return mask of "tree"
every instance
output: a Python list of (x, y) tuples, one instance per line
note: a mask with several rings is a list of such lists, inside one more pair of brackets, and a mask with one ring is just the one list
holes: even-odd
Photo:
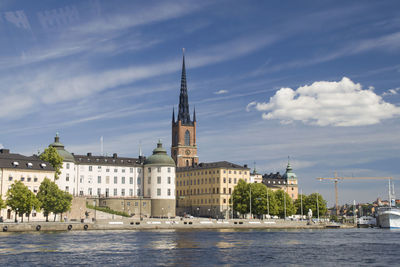
[[(295, 207), (296, 211), (296, 214), (301, 214), (299, 215), (303, 214), (303, 215), (307, 214), (307, 211), (309, 211), (305, 209), (304, 202), (307, 196), (303, 194), (299, 194), (297, 199), (294, 202)], [(301, 202), (303, 202), (303, 207), (301, 207)], [(302, 209), (304, 210), (301, 210)]]
[(55, 213), (54, 214), (54, 221), (57, 214), (66, 212), (70, 209), (72, 201), (72, 195), (59, 189), (55, 182), (52, 181), (47, 178), (45, 178), (41, 184), (37, 196), (41, 203), (44, 215), (46, 217), (46, 221), (48, 221), (48, 217), (51, 212)]
[(60, 219), (61, 221), (62, 217), (62, 213), (66, 212), (70, 209), (72, 201), (72, 195), (67, 192), (60, 190), (58, 190), (58, 197), (56, 205), (54, 211), (53, 209), (54, 217), (54, 222), (57, 214), (61, 214)]
[(233, 209), (238, 212), (242, 215), (248, 213), (249, 211), (249, 185), (242, 179), (240, 179), (235, 187), (231, 198), (233, 202)]
[(56, 149), (56, 148), (50, 146), (44, 150), (44, 152), (40, 155), (40, 159), (48, 162), (52, 165), (55, 170), (55, 177), (56, 181), (58, 179), (60, 174), (61, 174), (61, 171), (63, 163), (63, 159), (58, 153)]
[[(277, 215), (281, 217), (290, 216), (294, 214), (295, 212), (295, 207), (293, 201), (289, 195), (289, 194), (284, 191), (284, 190), (281, 189), (274, 192), (275, 197), (276, 201), (276, 210), (274, 210), (274, 214), (272, 215)], [(286, 209), (286, 215), (285, 212), (285, 207)]]
[(40, 209), (40, 203), (37, 199), (34, 193), (29, 190), (27, 186), (26, 186), (20, 181), (15, 181), (11, 186), (11, 187), (7, 192), (7, 198), (6, 203), (11, 209), (11, 210), (15, 211), (16, 216), (15, 221), (17, 221), (17, 215), (21, 216), (23, 221), (23, 214), (28, 214), (29, 215), (34, 208), (38, 210)]
[(0, 197), (0, 210), (7, 207), (6, 206), (6, 205), (3, 199)]
[(48, 222), (48, 218), (49, 214), (55, 210), (58, 202), (59, 193), (59, 189), (57, 185), (49, 179), (45, 178), (42, 182), (39, 188), (39, 192), (37, 193), (37, 197), (41, 203), (41, 206), (43, 210), (43, 213), (46, 218), (46, 222)]
[[(309, 209), (311, 209), (313, 214), (313, 217), (318, 217), (318, 213), (320, 216), (324, 216), (327, 212), (327, 203), (320, 194), (316, 193), (313, 193), (307, 196), (303, 200), (304, 213), (306, 214), (307, 213)], [(317, 198), (318, 200), (318, 207), (319, 213), (317, 210)]]
[(251, 202), (252, 206), (251, 213), (256, 215), (259, 217), (264, 214), (268, 214), (268, 203), (269, 205), (267, 198), (267, 188), (264, 184), (258, 183), (253, 183), (255, 184), (250, 184), (251, 190)]

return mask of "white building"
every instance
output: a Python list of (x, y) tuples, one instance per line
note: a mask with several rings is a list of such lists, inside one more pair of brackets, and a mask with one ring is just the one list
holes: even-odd
[(151, 213), (153, 217), (175, 217), (175, 162), (169, 155), (168, 157), (166, 150), (162, 147), (162, 143), (159, 141), (156, 148), (153, 150), (153, 154), (144, 161), (144, 175), (145, 179), (144, 188), (144, 197), (151, 198)]
[(59, 188), (68, 192), (75, 196), (87, 196), (116, 197), (134, 197), (143, 195), (143, 166), (141, 157), (137, 158), (118, 157), (116, 153), (111, 157), (105, 156), (98, 156), (88, 153), (85, 155), (75, 155), (65, 150), (64, 145), (61, 143), (57, 134), (54, 141), (50, 146), (55, 147), (60, 155), (64, 158), (63, 166), (60, 177), (56, 182)]

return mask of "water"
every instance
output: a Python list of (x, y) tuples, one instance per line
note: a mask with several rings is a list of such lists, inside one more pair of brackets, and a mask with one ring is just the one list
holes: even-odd
[(0, 233), (0, 266), (66, 266), (70, 265), (91, 266), (209, 266), (217, 265), (232, 266), (244, 265), (251, 266), (387, 266), (400, 266), (400, 231), (373, 229), (328, 229), (326, 230), (191, 230), (123, 231), (81, 231), (50, 233), (41, 232), (35, 233)]

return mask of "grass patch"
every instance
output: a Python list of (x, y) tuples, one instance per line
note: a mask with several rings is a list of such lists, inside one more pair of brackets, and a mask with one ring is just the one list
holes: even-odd
[(100, 211), (107, 213), (121, 216), (126, 217), (131, 217), (130, 215), (125, 212), (116, 211), (111, 209), (108, 207), (102, 207), (94, 206), (87, 204), (86, 203), (86, 207), (92, 209)]

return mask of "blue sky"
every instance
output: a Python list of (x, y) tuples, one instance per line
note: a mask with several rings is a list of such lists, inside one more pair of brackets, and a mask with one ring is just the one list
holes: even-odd
[[(316, 181), (316, 177), (331, 177), (336, 170), (340, 176), (391, 176), (399, 178), (400, 114), (400, 3), (396, 1), (110, 1), (91, 0), (69, 1), (4, 1), (0, 1), (0, 82), (2, 106), (0, 113), (0, 146), (28, 155), (44, 150), (58, 131), (69, 152), (100, 154), (100, 136), (104, 137), (104, 152), (137, 157), (140, 142), (145, 155), (150, 155), (159, 137), (169, 149), (171, 142), (170, 129), (172, 107), (178, 104), (182, 50), (186, 48), (186, 59), (190, 108), (196, 107), (198, 125), (197, 134), (198, 153), (202, 162), (225, 160), (251, 166), (256, 162), (258, 172), (284, 172), (288, 155), (299, 178), (300, 187), (304, 193), (319, 192), (333, 204), (333, 183)], [(340, 203), (372, 201), (379, 196), (386, 198), (387, 186), (385, 181), (344, 182), (339, 185)]]

